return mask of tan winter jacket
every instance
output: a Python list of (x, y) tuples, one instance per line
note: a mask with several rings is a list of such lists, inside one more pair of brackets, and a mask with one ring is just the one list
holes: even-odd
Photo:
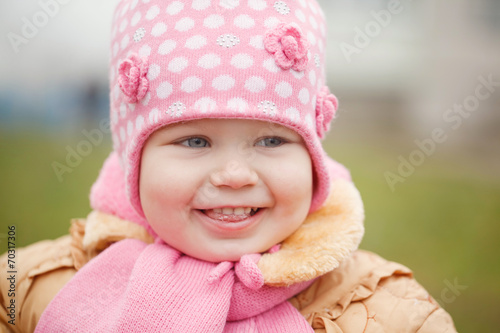
[[(259, 263), (267, 285), (283, 286), (318, 277), (310, 287), (289, 301), (301, 312), (316, 332), (336, 333), (345, 332), (456, 332), (451, 318), (424, 289), (413, 279), (411, 270), (402, 265), (384, 260), (375, 254), (357, 249), (363, 233), (363, 209), (360, 196), (352, 183), (337, 179), (332, 185), (332, 194), (320, 210), (310, 215), (298, 231), (282, 243), (280, 251), (263, 255)], [(17, 274), (15, 280), (15, 289), (9, 282), (6, 253), (0, 259), (0, 332), (32, 332), (45, 308), (57, 293), (76, 273), (81, 267), (111, 244), (126, 238), (135, 238), (150, 243), (154, 240), (141, 226), (95, 210), (85, 219), (73, 220), (70, 234), (55, 240), (42, 241), (16, 251)], [(10, 304), (14, 298), (15, 310)], [(8, 295), (15, 291), (15, 298)]]

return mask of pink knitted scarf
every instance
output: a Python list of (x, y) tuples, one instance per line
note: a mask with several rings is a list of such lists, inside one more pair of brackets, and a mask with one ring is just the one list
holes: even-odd
[(281, 288), (265, 286), (262, 275), (256, 264), (260, 258), (259, 254), (243, 256), (238, 263), (224, 262), (217, 264), (198, 260), (183, 254), (160, 241), (150, 245), (134, 239), (126, 239), (112, 245), (84, 266), (57, 295), (44, 312), (35, 332), (314, 332), (304, 317), (286, 300), (310, 286), (312, 281)]

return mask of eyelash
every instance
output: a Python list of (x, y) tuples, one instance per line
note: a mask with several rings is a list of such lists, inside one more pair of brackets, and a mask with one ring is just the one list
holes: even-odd
[[(200, 137), (191, 137), (180, 141), (178, 143), (189, 148), (206, 148), (206, 146), (200, 147), (193, 147), (188, 145), (190, 144), (184, 144), (185, 142), (189, 142), (190, 140), (199, 139), (203, 140), (208, 144), (209, 144), (207, 139)], [(284, 138), (275, 136), (273, 137), (268, 137), (261, 139), (256, 143), (258, 143), (264, 140), (268, 140), (273, 139), (271, 140), (276, 140), (280, 141), (278, 145), (271, 147), (273, 148), (278, 147), (289, 142)], [(259, 145), (259, 146), (268, 147), (268, 146), (263, 145)]]

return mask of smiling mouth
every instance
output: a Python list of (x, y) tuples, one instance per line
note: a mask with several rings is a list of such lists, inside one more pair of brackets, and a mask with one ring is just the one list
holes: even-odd
[(239, 208), (221, 208), (215, 209), (199, 210), (204, 214), (210, 218), (222, 222), (239, 222), (244, 221), (253, 216), (261, 209), (259, 208), (251, 208), (249, 207), (245, 208), (241, 207)]

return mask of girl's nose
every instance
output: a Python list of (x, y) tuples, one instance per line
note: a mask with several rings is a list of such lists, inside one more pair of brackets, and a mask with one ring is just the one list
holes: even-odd
[(256, 172), (249, 166), (245, 163), (234, 160), (228, 162), (223, 169), (215, 171), (210, 176), (210, 181), (213, 185), (218, 187), (223, 186), (227, 186), (236, 189), (249, 185), (253, 185), (257, 184), (259, 178)]

